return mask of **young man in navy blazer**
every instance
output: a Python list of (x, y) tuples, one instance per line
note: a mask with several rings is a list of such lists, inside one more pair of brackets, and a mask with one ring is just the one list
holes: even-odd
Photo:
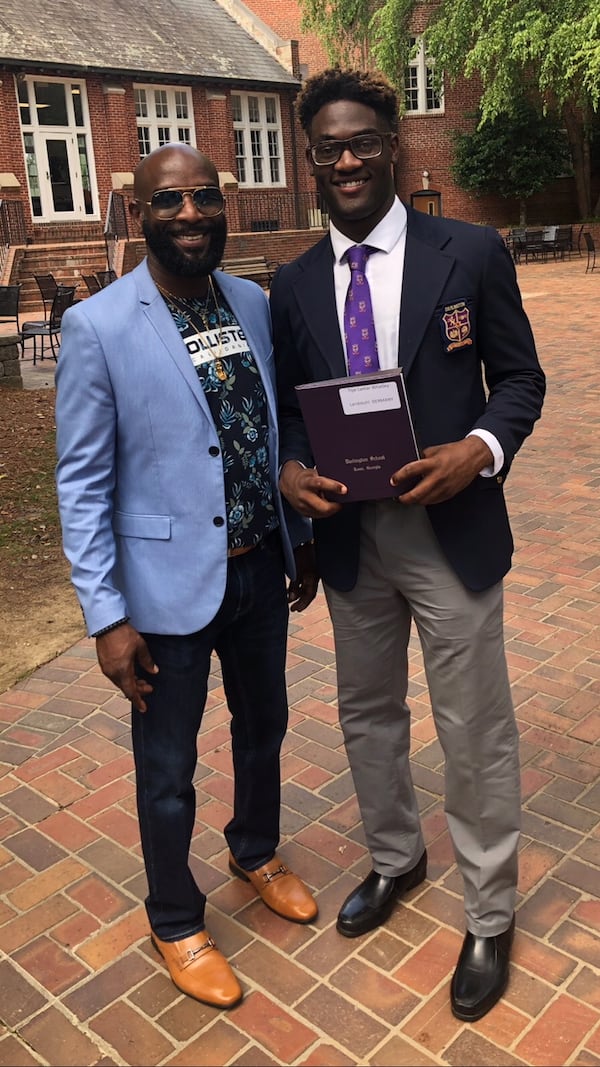
[[(372, 862), (371, 874), (348, 896), (338, 915), (337, 930), (348, 938), (364, 934), (386, 921), (396, 901), (426, 878), (426, 852), (410, 770), (410, 716), (407, 704), (409, 634), (413, 620), (421, 642), (435, 724), (446, 763), (445, 811), (464, 890), (466, 934), (450, 990), (453, 1014), (471, 1022), (487, 1013), (506, 989), (514, 924), (520, 815), (519, 745), (504, 650), (502, 579), (510, 568), (513, 543), (502, 489), (515, 455), (540, 414), (546, 386), (508, 252), (495, 229), (424, 215), (404, 206), (395, 194), (394, 171), (400, 152), (396, 95), (385, 79), (353, 71), (330, 70), (309, 79), (299, 99), (299, 117), (308, 139), (307, 157), (331, 222), (330, 233), (299, 259), (281, 268), (272, 282), (271, 301), (279, 397), (282, 493), (300, 514), (313, 520), (317, 560), (334, 626), (341, 724)], [(364, 274), (371, 296), (380, 370), (402, 366), (422, 458), (393, 473), (396, 498), (355, 504), (330, 503), (325, 494), (344, 492), (345, 487), (315, 467), (294, 388), (298, 385), (349, 374), (344, 338), (344, 309), (350, 276), (348, 252), (359, 244), (370, 248)], [(405, 477), (419, 481), (407, 492)]]

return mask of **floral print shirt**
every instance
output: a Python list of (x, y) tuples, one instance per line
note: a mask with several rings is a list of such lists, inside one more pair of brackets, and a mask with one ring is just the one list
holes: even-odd
[(195, 298), (184, 298), (163, 294), (196, 370), (210, 409), (221, 446), (224, 473), (229, 549), (254, 546), (278, 526), (269, 465), (267, 403), (260, 373), (245, 336), (234, 314), (216, 286), (210, 290), (207, 303)]

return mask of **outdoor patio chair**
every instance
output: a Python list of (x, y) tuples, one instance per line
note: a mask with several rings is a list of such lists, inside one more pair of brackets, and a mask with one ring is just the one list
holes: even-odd
[(519, 263), (523, 254), (525, 253), (525, 242), (526, 232), (525, 228), (511, 229), (507, 236), (506, 243), (515, 263)]
[(44, 311), (44, 320), (48, 320), (54, 296), (55, 296), (58, 284), (52, 272), (47, 274), (34, 275), (35, 280), (41, 293)]
[(559, 225), (556, 229), (555, 242), (556, 248), (555, 253), (555, 257), (559, 257), (563, 260), (566, 256), (570, 259), (571, 255), (574, 250), (573, 245), (573, 229), (572, 225)]
[(44, 360), (44, 348), (45, 338), (49, 338), (52, 354), (56, 363), (58, 343), (57, 339), (60, 334), (63, 314), (74, 302), (76, 287), (58, 285), (51, 306), (50, 312), (47, 320), (24, 322), (21, 327), (22, 358), (25, 358), (25, 340), (33, 338), (33, 364), (36, 365), (37, 353), (37, 338), (41, 338), (40, 360)]
[(92, 275), (82, 274), (83, 281), (84, 281), (88, 289), (89, 295), (93, 295), (101, 290), (102, 286), (96, 275)]
[(18, 318), (21, 283), (14, 285), (4, 285), (0, 286), (0, 322), (15, 322), (16, 333), (20, 333)]
[(594, 239), (591, 233), (587, 231), (583, 233), (583, 237), (587, 251), (587, 256), (586, 273), (591, 272), (595, 269), (596, 252)]
[(559, 249), (557, 236), (559, 228), (556, 224), (543, 227), (542, 236), (542, 258), (544, 259), (551, 255), (556, 259)]
[(96, 276), (102, 288), (103, 288), (110, 284), (117, 279), (117, 275), (115, 271), (111, 269), (104, 271), (97, 271)]
[(548, 251), (547, 245), (544, 243), (543, 228), (533, 229), (527, 228), (525, 236), (525, 262), (528, 263), (530, 259), (545, 261)]

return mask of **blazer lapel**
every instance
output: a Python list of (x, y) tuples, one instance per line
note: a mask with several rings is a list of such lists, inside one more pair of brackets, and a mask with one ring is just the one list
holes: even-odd
[(274, 365), (271, 358), (272, 350), (272, 339), (270, 333), (270, 323), (266, 302), (264, 307), (269, 323), (269, 332), (266, 338), (264, 321), (261, 317), (262, 306), (254, 299), (248, 299), (245, 293), (241, 295), (235, 284), (237, 278), (232, 279), (226, 272), (217, 271), (218, 285), (236, 317), (259, 369), (266, 395), (271, 423), (276, 426), (276, 402), (274, 382)]
[(136, 281), (140, 299), (141, 309), (153, 328), (156, 335), (157, 343), (163, 347), (167, 356), (171, 358), (189, 386), (207, 418), (211, 418), (208, 403), (195, 369), (170, 312), (155, 285), (149, 273), (145, 259), (136, 270)]
[(315, 247), (315, 255), (305, 266), (303, 272), (294, 283), (294, 290), (298, 303), (301, 316), (310, 332), (323, 364), (322, 378), (341, 377), (347, 374), (344, 350), (337, 317), (335, 291), (333, 273), (333, 254), (330, 240), (328, 236)]
[(445, 233), (437, 248), (431, 242), (431, 230), (425, 232), (420, 225), (417, 212), (409, 210), (400, 314), (399, 349), (399, 366), (403, 368), (405, 378), (409, 371), (436, 306), (440, 303), (443, 291), (454, 264), (454, 257), (442, 249), (449, 239)]
[(161, 296), (157, 295), (155, 299), (143, 309), (146, 315), (156, 332), (158, 341), (163, 345), (167, 354), (173, 361), (191, 389), (204, 411), (208, 416), (209, 410), (205, 395), (186, 347), (170, 313)]
[[(248, 343), (248, 347), (255, 359), (261, 362), (262, 358), (270, 353), (264, 351), (264, 340), (260, 341), (257, 332), (257, 314), (253, 309), (257, 307), (256, 301), (241, 296), (235, 286), (236, 278), (233, 285), (227, 273), (219, 270), (217, 276), (218, 286), (234, 314), (241, 328)], [(263, 368), (263, 378), (265, 373)]]
[[(407, 375), (435, 308), (442, 298), (443, 291), (454, 264), (454, 257), (443, 249), (449, 239), (445, 231), (436, 231), (433, 237), (431, 226), (424, 225), (417, 212), (409, 210), (401, 304), (399, 342), (399, 364)], [(330, 241), (327, 236), (314, 247), (314, 254), (304, 265), (303, 272), (294, 283), (294, 290), (298, 303), (300, 314), (310, 332), (323, 364), (321, 378), (346, 376), (347, 372), (344, 350), (337, 317), (333, 271), (333, 254)]]

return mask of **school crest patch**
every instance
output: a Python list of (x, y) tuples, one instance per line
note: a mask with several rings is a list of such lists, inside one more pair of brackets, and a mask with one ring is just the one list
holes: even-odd
[(465, 301), (459, 301), (451, 305), (445, 306), (443, 312), (441, 320), (442, 338), (445, 351), (449, 353), (454, 350), (472, 345), (473, 341), (471, 334), (472, 327), (470, 310)]

